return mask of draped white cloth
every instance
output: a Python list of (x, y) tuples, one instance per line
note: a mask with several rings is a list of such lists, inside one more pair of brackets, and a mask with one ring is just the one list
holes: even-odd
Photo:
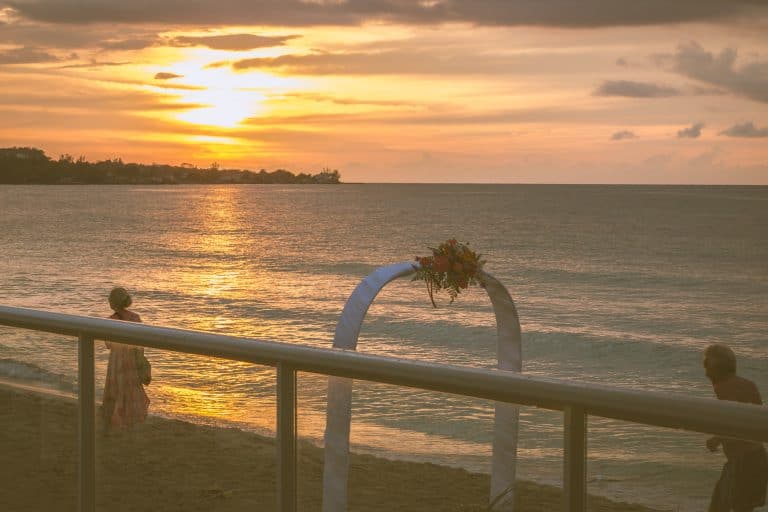
[[(323, 512), (345, 512), (347, 508), (347, 492), (352, 389), (352, 379), (329, 377), (326, 427), (324, 440), (325, 452), (323, 483)], [(490, 497), (490, 502), (509, 489), (493, 508), (498, 511), (512, 512), (513, 508), (518, 430), (518, 406), (498, 402), (495, 408), (494, 432)], [(379, 268), (360, 282), (347, 301), (337, 325), (333, 344), (334, 348), (356, 350), (359, 333), (365, 316), (376, 295), (390, 282), (395, 279), (413, 274), (419, 266), (413, 262), (404, 262)], [(491, 275), (483, 273), (482, 277), (494, 310), (496, 319), (498, 344), (497, 355), (499, 369), (520, 372), (522, 367), (521, 332), (518, 315), (513, 300), (504, 286)]]

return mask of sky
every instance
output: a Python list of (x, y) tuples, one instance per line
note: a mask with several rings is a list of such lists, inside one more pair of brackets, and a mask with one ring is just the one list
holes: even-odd
[(319, 0), (0, 0), (0, 146), (35, 146), (54, 158), (66, 153), (93, 161), (120, 157), (126, 162), (183, 164), (317, 173), (324, 168), (338, 169), (344, 182), (735, 184), (768, 184), (768, 0)]

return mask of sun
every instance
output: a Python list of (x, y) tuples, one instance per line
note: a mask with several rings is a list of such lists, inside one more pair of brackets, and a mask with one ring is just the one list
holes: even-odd
[(172, 92), (180, 110), (166, 114), (183, 123), (229, 129), (241, 126), (244, 121), (250, 118), (264, 115), (266, 110), (265, 104), (270, 96), (305, 87), (303, 81), (288, 77), (275, 76), (261, 71), (241, 72), (234, 71), (228, 66), (214, 65), (214, 58), (221, 59), (220, 52), (212, 55), (196, 53), (187, 56), (185, 60), (167, 64), (150, 71), (158, 73), (168, 74), (173, 77), (162, 82), (162, 92), (166, 94)]
[(179, 83), (184, 85), (178, 91), (180, 103), (191, 106), (173, 115), (176, 119), (186, 123), (223, 128), (235, 128), (245, 120), (260, 114), (263, 110), (266, 88), (262, 86), (261, 78), (256, 74), (237, 74), (226, 68), (205, 68), (198, 65), (189, 66), (185, 62), (176, 67), (180, 76)]
[(235, 128), (248, 118), (258, 115), (263, 108), (261, 104), (265, 98), (263, 94), (253, 91), (245, 91), (227, 87), (214, 87), (198, 91), (190, 91), (184, 94), (184, 101), (197, 106), (179, 113), (175, 117), (179, 120), (196, 125), (211, 126), (222, 128)]

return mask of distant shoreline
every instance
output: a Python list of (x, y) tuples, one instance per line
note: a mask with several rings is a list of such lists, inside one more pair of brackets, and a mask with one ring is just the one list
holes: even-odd
[(315, 174), (303, 173), (295, 174), (282, 168), (270, 172), (263, 169), (257, 172), (243, 169), (222, 169), (215, 161), (207, 169), (188, 164), (181, 165), (124, 163), (120, 158), (89, 163), (83, 156), (75, 160), (71, 155), (65, 154), (54, 160), (47, 156), (43, 150), (30, 147), (0, 148), (0, 184), (80, 185), (84, 184), (133, 185), (221, 184), (339, 184), (341, 176), (338, 170), (326, 168)]
[[(606, 188), (669, 189), (768, 189), (768, 185), (742, 184), (615, 184), (593, 183), (586, 184), (578, 183), (439, 183), (417, 182), (351, 182), (344, 181), (332, 185), (345, 186), (416, 186), (420, 187), (439, 186), (462, 187), (486, 187), (490, 186), (519, 187), (543, 187)], [(196, 183), (157, 183), (153, 182), (141, 183), (77, 183), (73, 182), (31, 183), (5, 182), (0, 180), (0, 186), (123, 186), (127, 185), (136, 186), (159, 186), (171, 188), (175, 187), (209, 185), (225, 186), (260, 185), (322, 185), (318, 183), (293, 183), (283, 182), (261, 183), (234, 183), (230, 182)]]

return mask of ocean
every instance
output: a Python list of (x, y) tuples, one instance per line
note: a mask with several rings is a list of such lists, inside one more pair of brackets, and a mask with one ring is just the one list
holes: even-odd
[[(768, 187), (348, 184), (336, 186), (297, 185), (123, 186), (0, 186), (0, 304), (103, 317), (110, 315), (106, 297), (113, 286), (125, 286), (135, 296), (133, 309), (148, 323), (330, 348), (337, 318), (354, 286), (376, 267), (413, 259), (450, 237), (468, 243), (487, 260), (485, 269), (506, 285), (518, 307), (523, 333), (523, 370), (527, 375), (700, 397), (714, 396), (702, 370), (702, 349), (711, 342), (729, 343), (737, 352), (740, 373), (755, 381), (766, 399), (768, 390)], [(488, 472), (490, 465), (493, 407), (486, 401), (356, 381), (353, 403), (352, 450), (392, 458), (432, 462)], [(589, 491), (620, 500), (690, 511), (704, 509), (724, 458), (705, 449), (706, 436), (589, 417)], [(370, 309), (357, 346), (361, 352), (468, 366), (493, 367), (495, 359), (495, 321), (486, 293), (470, 288), (450, 306), (445, 296), (434, 310), (422, 283), (401, 279), (385, 288)], [(274, 369), (149, 349), (154, 379), (148, 389), (152, 413), (201, 423), (241, 428), (271, 435), (275, 426)], [(76, 343), (70, 338), (0, 327), (0, 378), (21, 380), (63, 391), (76, 390)], [(524, 406), (521, 410), (518, 478), (560, 485), (562, 459), (562, 414)], [(324, 426), (326, 378), (300, 373), (298, 430), (302, 438), (320, 443)], [(102, 387), (108, 351), (97, 341), (97, 387)]]

